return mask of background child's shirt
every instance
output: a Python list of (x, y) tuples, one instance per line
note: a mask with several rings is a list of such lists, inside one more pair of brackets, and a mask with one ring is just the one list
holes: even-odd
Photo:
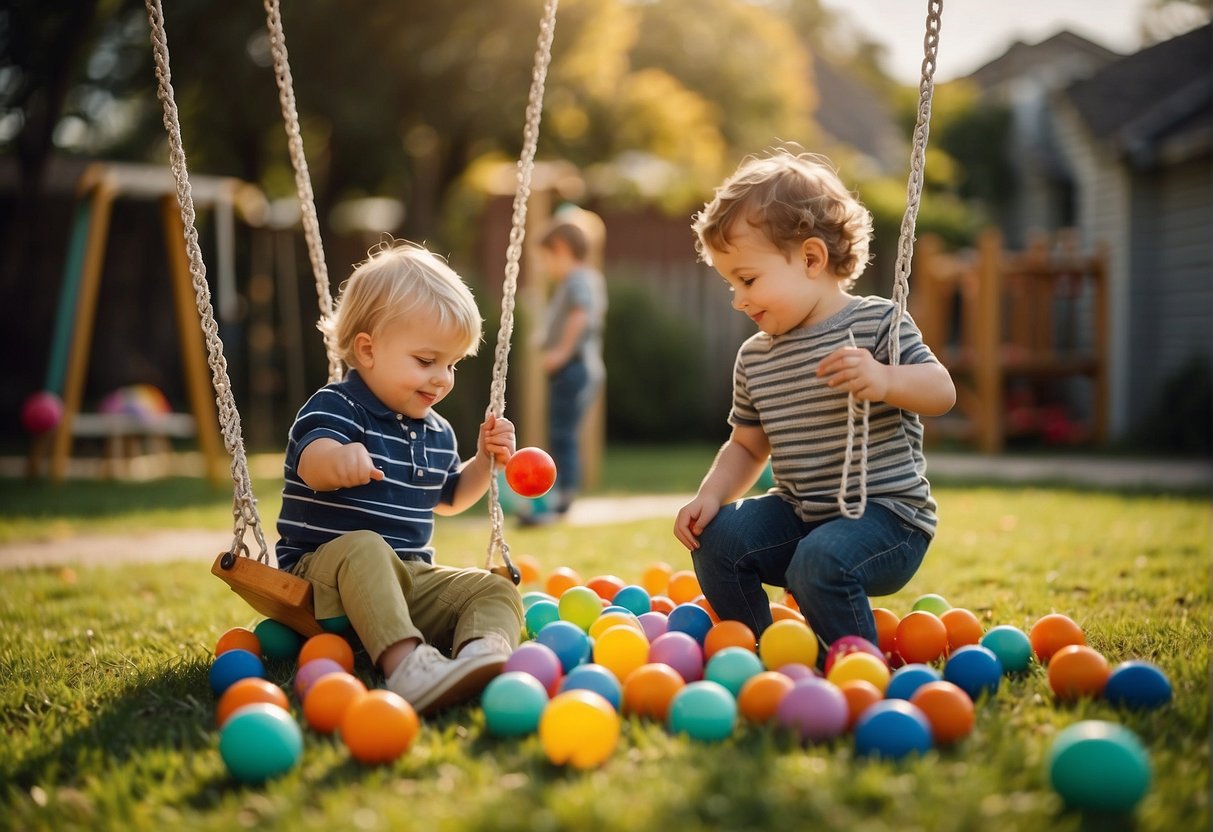
[(604, 278), (597, 270), (586, 266), (579, 266), (571, 271), (566, 278), (557, 284), (547, 305), (541, 347), (545, 350), (555, 347), (560, 341), (566, 321), (573, 309), (583, 308), (588, 316), (588, 322), (573, 352), (572, 360), (591, 361), (598, 360), (602, 350), (602, 335), (607, 307), (607, 298)]

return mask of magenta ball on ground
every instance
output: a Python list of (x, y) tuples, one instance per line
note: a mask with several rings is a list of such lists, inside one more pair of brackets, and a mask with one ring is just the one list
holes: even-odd
[(882, 663), (887, 663), (886, 657), (878, 647), (862, 637), (855, 635), (846, 635), (835, 640), (827, 652), (824, 669), (827, 676), (837, 660), (851, 653), (858, 652), (868, 653), (881, 660)]
[(821, 742), (836, 738), (845, 731), (849, 718), (849, 709), (846, 698), (839, 688), (828, 681), (814, 677), (808, 677), (795, 682), (793, 686), (780, 700), (775, 716), (776, 723), (785, 728), (795, 731), (803, 742)]
[(299, 667), (294, 678), (294, 691), (301, 702), (305, 699), (307, 693), (315, 682), (322, 677), (331, 673), (342, 673), (346, 672), (339, 662), (330, 658), (321, 657), (308, 661)]
[(22, 424), (27, 431), (33, 434), (40, 434), (48, 432), (56, 428), (62, 418), (63, 412), (63, 403), (57, 395), (48, 391), (40, 391), (29, 396), (23, 404), (21, 415)]
[(509, 656), (503, 668), (503, 672), (517, 671), (529, 674), (538, 680), (552, 696), (558, 689), (563, 672), (561, 660), (554, 651), (546, 645), (533, 641), (529, 641), (522, 644)]
[(646, 613), (641, 614), (638, 619), (650, 643), (660, 636), (665, 634), (668, 630), (668, 619), (665, 613), (655, 611), (651, 611)]
[(649, 662), (665, 664), (674, 669), (688, 683), (703, 680), (704, 660), (703, 651), (696, 639), (686, 633), (678, 631), (670, 631), (653, 640), (649, 653)]

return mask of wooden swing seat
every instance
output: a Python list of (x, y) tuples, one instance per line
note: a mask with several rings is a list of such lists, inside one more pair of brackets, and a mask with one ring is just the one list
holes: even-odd
[(313, 636), (325, 632), (315, 617), (311, 584), (306, 580), (263, 563), (251, 557), (238, 556), (230, 552), (220, 552), (212, 567), (212, 573), (223, 581), (256, 611), (289, 627), (304, 636)]

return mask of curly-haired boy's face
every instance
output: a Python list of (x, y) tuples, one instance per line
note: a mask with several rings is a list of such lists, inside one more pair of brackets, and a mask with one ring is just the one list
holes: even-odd
[(710, 250), (712, 264), (728, 284), (733, 296), (732, 306), (749, 317), (762, 331), (772, 335), (780, 335), (800, 326), (824, 318), (826, 310), (833, 314), (835, 305), (832, 300), (846, 297), (837, 279), (830, 270), (824, 244), (813, 238), (804, 243), (799, 254), (789, 254), (780, 249), (759, 230), (742, 220), (730, 232), (728, 250)]
[(464, 338), (452, 327), (436, 328), (401, 319), (388, 324), (377, 334), (359, 333), (355, 339), (356, 368), (371, 391), (388, 407), (413, 419), (424, 419), (435, 405), (448, 395), (454, 386), (456, 363), (466, 355)]

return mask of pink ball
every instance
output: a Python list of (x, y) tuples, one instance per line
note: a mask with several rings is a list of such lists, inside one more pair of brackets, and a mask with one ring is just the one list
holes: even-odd
[(820, 674), (816, 669), (802, 663), (791, 663), (777, 668), (777, 672), (795, 681), (807, 678), (820, 678)]
[(666, 664), (679, 673), (687, 683), (703, 680), (704, 658), (702, 649), (695, 637), (680, 631), (669, 631), (659, 636), (651, 642), (648, 662)]
[(63, 403), (57, 395), (48, 391), (40, 391), (29, 396), (24, 403), (21, 412), (22, 424), (29, 433), (40, 434), (48, 432), (56, 428), (62, 419), (63, 411)]
[(550, 696), (556, 696), (563, 674), (562, 662), (556, 652), (546, 645), (536, 641), (529, 641), (521, 644), (508, 658), (502, 672), (518, 671), (529, 674), (538, 680), (548, 692)]
[(779, 702), (774, 719), (781, 726), (796, 732), (803, 743), (828, 741), (839, 736), (845, 731), (849, 717), (849, 709), (846, 698), (839, 688), (827, 681), (813, 677), (798, 680)]
[(887, 663), (886, 657), (878, 647), (862, 637), (854, 635), (847, 635), (839, 638), (830, 646), (826, 656), (824, 668), (827, 675), (836, 661), (846, 655), (856, 652), (863, 652), (868, 653), (879, 659), (884, 663)]
[(666, 614), (655, 611), (651, 611), (641, 614), (638, 618), (650, 643), (660, 636), (665, 634), (668, 630), (668, 618)]
[(306, 697), (307, 693), (315, 682), (322, 677), (331, 673), (346, 673), (345, 669), (336, 660), (328, 658), (318, 658), (308, 661), (297, 669), (294, 679), (294, 690), (301, 703)]

